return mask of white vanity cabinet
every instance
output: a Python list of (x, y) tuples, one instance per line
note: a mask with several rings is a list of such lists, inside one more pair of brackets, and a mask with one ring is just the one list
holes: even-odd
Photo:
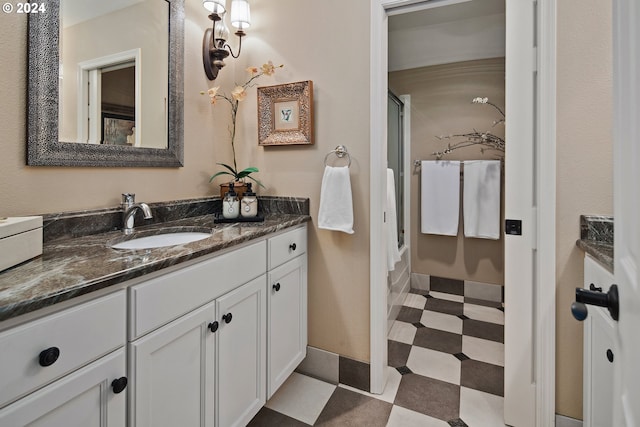
[[(610, 427), (613, 411), (613, 391), (614, 363), (616, 363), (617, 348), (614, 325), (614, 321), (606, 308), (588, 305), (588, 315), (584, 322), (584, 358), (583, 362), (584, 370), (583, 398), (584, 402), (584, 427)], [(589, 255), (585, 255), (584, 268), (584, 288), (589, 289), (591, 284), (602, 288), (602, 292), (607, 292), (610, 285), (614, 283), (613, 275)]]
[(0, 426), (155, 427), (241, 427), (248, 423), (305, 357), (307, 340), (307, 226), (302, 225), (245, 244), (221, 254), (190, 261), (183, 267), (174, 267), (122, 285), (119, 291), (0, 332)]
[(268, 240), (268, 265), (267, 314), (267, 400), (272, 396), (306, 356), (307, 340), (307, 230), (306, 225), (273, 237)]
[(306, 357), (307, 339), (307, 257), (305, 252), (295, 258), (269, 271), (268, 308), (268, 347), (267, 400), (271, 397), (302, 361)]
[(131, 317), (130, 333), (132, 340), (129, 345), (131, 386), (130, 393), (130, 425), (139, 427), (208, 426), (245, 426), (265, 403), (266, 377), (265, 371), (266, 349), (266, 241), (261, 241), (133, 286), (129, 289)]
[(213, 426), (214, 414), (214, 371), (215, 339), (208, 325), (216, 319), (214, 301), (133, 342), (129, 347), (131, 385), (130, 390), (130, 412), (131, 426)]
[(35, 426), (124, 427), (126, 423), (127, 375), (124, 345), (126, 341), (126, 300), (124, 290), (32, 321), (0, 333), (0, 422), (0, 426)]
[(218, 313), (221, 319), (217, 337), (217, 386), (216, 393), (217, 421), (216, 425), (220, 427), (243, 427), (252, 419), (266, 402), (266, 293), (265, 288), (266, 276), (264, 275), (218, 299), (217, 304)]

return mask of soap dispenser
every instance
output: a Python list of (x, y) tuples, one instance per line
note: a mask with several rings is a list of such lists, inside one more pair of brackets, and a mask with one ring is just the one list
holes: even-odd
[(258, 201), (256, 195), (256, 193), (252, 191), (252, 184), (247, 182), (247, 188), (240, 203), (241, 207), (240, 213), (242, 217), (247, 218), (253, 218), (257, 216), (258, 210)]
[(222, 207), (223, 205), (223, 217), (227, 219), (233, 219), (239, 217), (239, 201), (236, 192), (235, 192), (233, 183), (230, 183), (229, 190), (226, 194), (223, 200)]

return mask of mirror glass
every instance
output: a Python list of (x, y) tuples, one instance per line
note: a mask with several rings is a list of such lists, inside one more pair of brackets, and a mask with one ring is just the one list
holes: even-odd
[(29, 88), (28, 165), (56, 166), (183, 166), (183, 78), (184, 0), (53, 0), (46, 2), (47, 13), (29, 15)]
[(61, 0), (59, 104), (59, 141), (98, 144), (108, 144), (167, 149), (167, 127), (158, 125), (167, 121), (169, 20), (169, 5), (166, 1), (150, 0), (115, 0), (107, 1)]

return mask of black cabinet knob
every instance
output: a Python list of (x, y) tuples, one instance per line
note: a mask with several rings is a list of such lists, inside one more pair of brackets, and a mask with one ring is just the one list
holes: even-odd
[(209, 323), (208, 327), (212, 333), (214, 333), (218, 330), (219, 326), (219, 322), (217, 321), (213, 321), (215, 322)]
[(56, 347), (52, 347), (42, 351), (39, 355), (39, 364), (43, 367), (47, 367), (53, 365), (58, 359), (60, 355), (60, 350)]
[(227, 324), (231, 322), (232, 320), (232, 314), (230, 313), (228, 313), (224, 315), (223, 314), (222, 318)]
[(114, 393), (117, 394), (121, 393), (121, 392), (127, 387), (128, 381), (126, 377), (122, 377), (112, 381), (111, 385)]
[(295, 251), (297, 247), (296, 243), (293, 243), (289, 245), (289, 249), (293, 251)]
[(273, 289), (277, 292), (279, 291), (281, 287), (280, 283), (277, 283), (273, 285)]
[(606, 356), (608, 361), (612, 363), (614, 360), (614, 355), (611, 349), (608, 349), (606, 352)]

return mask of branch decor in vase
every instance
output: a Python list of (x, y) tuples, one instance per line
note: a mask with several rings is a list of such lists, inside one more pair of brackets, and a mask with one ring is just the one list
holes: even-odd
[[(454, 142), (449, 142), (447, 148), (441, 151), (436, 151), (431, 153), (438, 161), (446, 155), (457, 149), (477, 145), (481, 147), (482, 154), (487, 150), (502, 152), (501, 157), (504, 157), (505, 147), (505, 140), (489, 131), (480, 132), (474, 129), (470, 132), (450, 135), (443, 135), (436, 137), (440, 140), (448, 140)], [(492, 106), (500, 115), (499, 119), (493, 121), (492, 127), (505, 123), (505, 114), (503, 110), (493, 103), (486, 97), (477, 97), (472, 100), (472, 104), (487, 105)]]
[(272, 76), (277, 68), (282, 68), (284, 65), (275, 66), (270, 60), (259, 68), (252, 66), (246, 69), (249, 75), (247, 81), (242, 84), (237, 84), (233, 89), (229, 95), (221, 91), (219, 86), (213, 87), (200, 93), (209, 95), (211, 104), (215, 105), (218, 100), (223, 100), (229, 103), (231, 107), (231, 124), (229, 128), (231, 146), (233, 158), (233, 165), (219, 162), (217, 164), (223, 168), (210, 177), (209, 182), (211, 182), (217, 177), (223, 175), (230, 175), (233, 179), (228, 183), (221, 184), (221, 197), (224, 197), (224, 193), (228, 190), (230, 183), (234, 183), (234, 188), (240, 198), (246, 189), (245, 179), (251, 179), (264, 189), (262, 182), (250, 175), (259, 172), (258, 168), (251, 166), (239, 170), (237, 163), (235, 146), (236, 130), (239, 104), (247, 97), (247, 90), (257, 84), (256, 80), (264, 75), (268, 76)]

